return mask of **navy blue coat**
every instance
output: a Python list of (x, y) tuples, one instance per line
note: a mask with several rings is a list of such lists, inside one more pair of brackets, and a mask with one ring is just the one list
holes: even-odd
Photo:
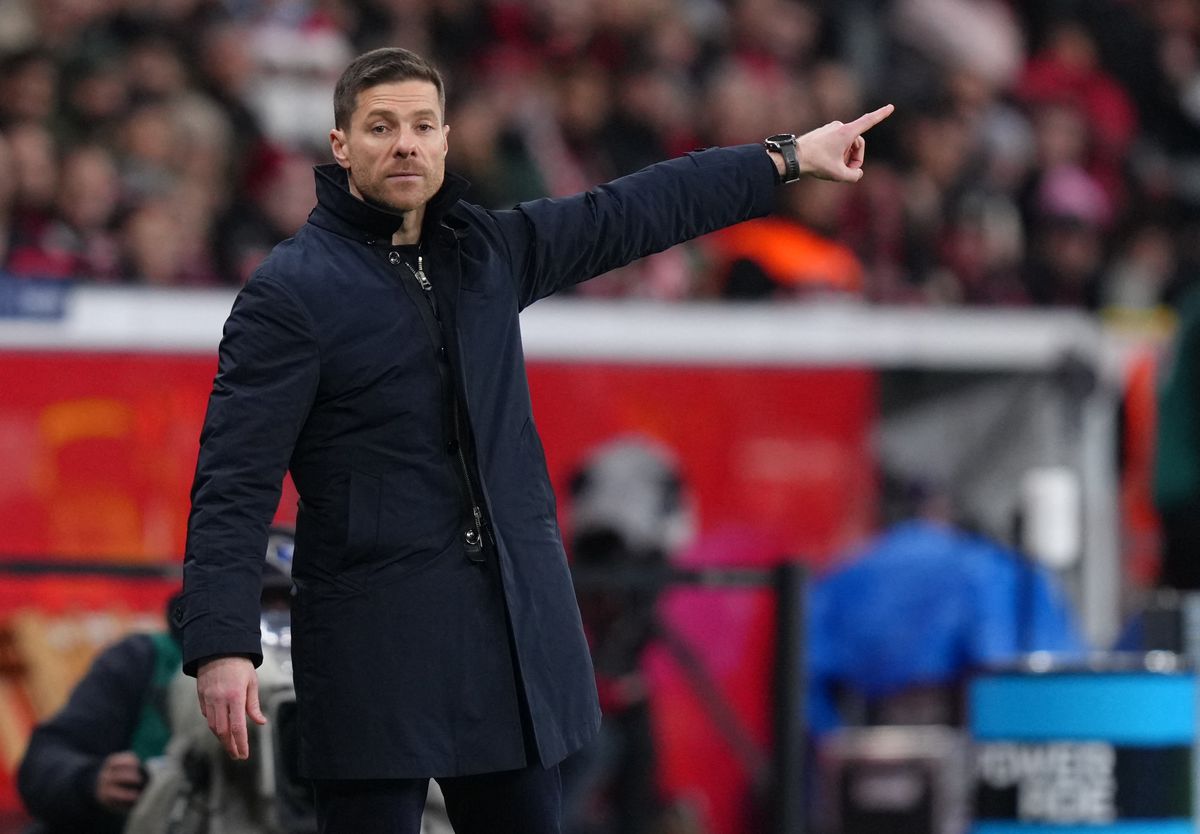
[(451, 176), (427, 208), (421, 244), (425, 270), (437, 293), (455, 385), (469, 417), (483, 510), (494, 542), (481, 566), (465, 556), (463, 499), (456, 473), (436, 336), (431, 335), (419, 285), (388, 243), (401, 218), (353, 198), (342, 170), (333, 165), (317, 167), (317, 206), (295, 238), (278, 245), (239, 294), (226, 324), (199, 452), (185, 562), (185, 597), (173, 616), (183, 629), (185, 671), (211, 655), (243, 654), (259, 661), (259, 578), (269, 523), (289, 467), (300, 496), (294, 555), (293, 651), (304, 775), (314, 778), (395, 778), (462, 775), (558, 762), (591, 738), (600, 723), (593, 674), (556, 518), (555, 500), (531, 409), (519, 329), (518, 312), (541, 297), (687, 239), (770, 211), (776, 179), (775, 167), (760, 145), (691, 153), (573, 197), (529, 202), (509, 211), (487, 211), (459, 200), (466, 183)]

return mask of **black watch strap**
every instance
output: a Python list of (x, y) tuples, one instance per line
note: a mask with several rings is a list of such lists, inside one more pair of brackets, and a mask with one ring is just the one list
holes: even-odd
[(775, 134), (765, 139), (764, 144), (767, 149), (780, 153), (785, 161), (785, 170), (780, 181), (785, 184), (794, 182), (800, 179), (799, 164), (796, 151), (796, 145), (797, 137), (793, 134)]

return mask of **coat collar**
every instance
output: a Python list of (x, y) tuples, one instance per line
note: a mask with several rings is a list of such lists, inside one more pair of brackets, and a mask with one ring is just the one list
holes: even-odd
[[(390, 241), (392, 234), (402, 225), (403, 215), (364, 202), (349, 191), (347, 172), (336, 163), (327, 163), (314, 166), (316, 186), (317, 204), (309, 216), (309, 222), (343, 236), (361, 240), (369, 244), (379, 240)], [(442, 186), (427, 204), (421, 237), (436, 227), (467, 190), (469, 184), (463, 177), (447, 172)]]

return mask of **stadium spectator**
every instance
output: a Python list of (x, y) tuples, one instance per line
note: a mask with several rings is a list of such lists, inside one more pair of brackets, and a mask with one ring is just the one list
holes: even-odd
[(1080, 22), (1065, 21), (1055, 25), (1046, 48), (1033, 56), (1027, 65), (1016, 89), (1017, 97), (1031, 104), (1061, 108), (1060, 113), (1069, 113), (1078, 119), (1082, 146), (1074, 151), (1081, 158), (1072, 161), (1084, 164), (1088, 171), (1104, 188), (1111, 198), (1119, 198), (1123, 191), (1121, 164), (1128, 153), (1137, 128), (1137, 116), (1129, 94), (1098, 63), (1095, 41)]
[(63, 159), (53, 214), (26, 223), (10, 253), (7, 270), (15, 275), (46, 279), (63, 279), (85, 278), (109, 283), (120, 279), (118, 247), (111, 230), (120, 192), (117, 168), (110, 154), (102, 146), (84, 145), (69, 150)]
[(231, 182), (242, 182), (254, 151), (263, 141), (263, 132), (260, 119), (248, 104), (251, 86), (255, 75), (255, 65), (249, 42), (250, 28), (244, 24), (230, 21), (216, 21), (206, 26), (201, 34), (197, 60), (199, 91), (210, 99), (224, 115), (230, 128), (229, 139), (231, 144), (225, 179)]
[(315, 159), (309, 155), (263, 144), (251, 169), (250, 182), (216, 224), (216, 251), (222, 274), (239, 284), (244, 283), (260, 262), (275, 245), (296, 232), (304, 222), (316, 199), (312, 171)]
[(543, 194), (546, 190), (539, 167), (519, 129), (512, 124), (501, 100), (499, 91), (489, 86), (466, 94), (448, 117), (456, 130), (472, 138), (470, 142), (453, 146), (448, 157), (450, 166), (470, 181), (472, 199), (489, 208), (502, 209)]
[(15, 53), (0, 61), (0, 121), (11, 124), (28, 121), (46, 124), (54, 113), (59, 73), (58, 66), (50, 53), (40, 49), (34, 48)]
[(58, 147), (51, 132), (44, 126), (37, 123), (28, 122), (12, 126), (7, 133), (13, 157), (15, 173), (15, 205), (21, 224), (35, 223), (53, 211), (53, 204), (58, 186)]
[(122, 121), (117, 144), (120, 157), (121, 179), (124, 190), (129, 194), (143, 195), (168, 191), (175, 179), (173, 167), (181, 158), (177, 143), (178, 136), (171, 118), (171, 108), (166, 102), (148, 101), (133, 108)]
[(220, 284), (220, 279), (207, 247), (212, 219), (205, 195), (194, 188), (180, 187), (162, 197), (142, 201), (124, 217), (120, 230), (123, 275), (136, 282), (156, 286), (210, 286)]
[(111, 143), (121, 118), (129, 105), (130, 91), (125, 79), (125, 66), (118, 56), (109, 51), (81, 56), (66, 62), (62, 81), (63, 102), (58, 114), (57, 129), (61, 137), (69, 144), (86, 142)]
[(1034, 304), (1052, 306), (1072, 306), (1096, 310), (1099, 305), (1100, 280), (1104, 253), (1104, 235), (1112, 218), (1111, 204), (1101, 185), (1079, 167), (1062, 165), (1048, 171), (1039, 186), (1035, 199), (1034, 233), (1024, 274), (1028, 294)]

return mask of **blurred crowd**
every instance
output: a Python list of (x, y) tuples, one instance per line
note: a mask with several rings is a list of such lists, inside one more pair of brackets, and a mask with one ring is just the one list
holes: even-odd
[(1061, 306), (1147, 310), (1172, 305), (1194, 280), (1200, 258), (1200, 0), (0, 0), (0, 272), (33, 278), (189, 286), (239, 286), (271, 247), (300, 227), (314, 201), (311, 165), (327, 159), (333, 83), (353, 55), (376, 46), (401, 45), (434, 58), (448, 78), (451, 167), (473, 182), (469, 200), (500, 209), (529, 198), (570, 193), (697, 147), (752, 142), (779, 131), (800, 131), (892, 102), (898, 113), (868, 136), (868, 176), (854, 188), (810, 180), (781, 191), (774, 216), (695, 241), (581, 287), (578, 293), (663, 298), (784, 298), (826, 296), (895, 304)]

